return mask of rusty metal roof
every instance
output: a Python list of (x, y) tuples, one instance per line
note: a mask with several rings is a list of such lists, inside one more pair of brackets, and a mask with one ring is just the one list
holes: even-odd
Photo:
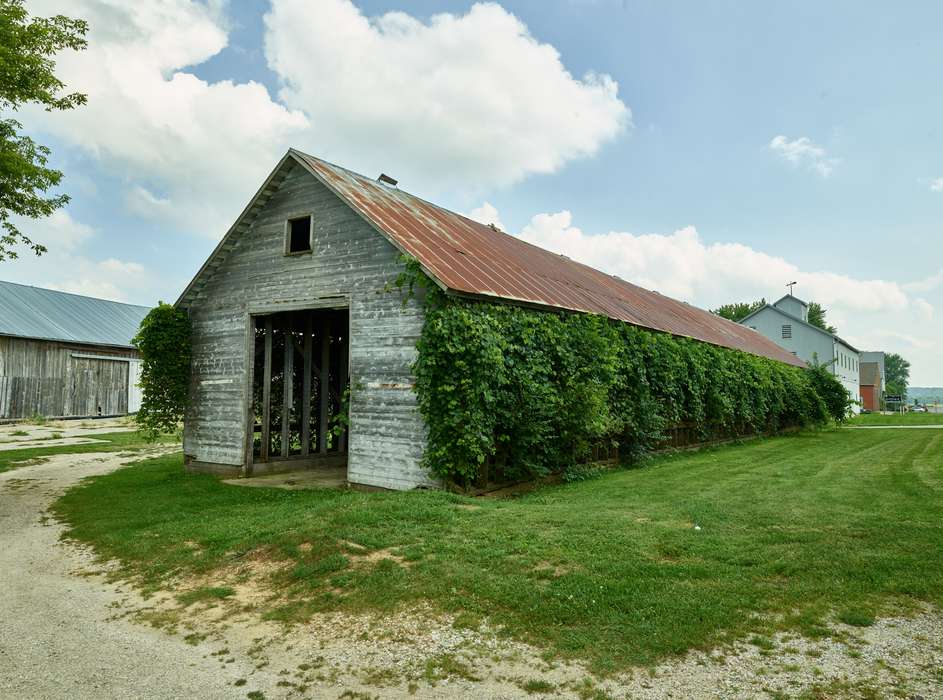
[(600, 314), (631, 324), (775, 359), (791, 365), (806, 366), (800, 359), (757, 332), (709, 312), (636, 285), (528, 243), (503, 232), (427, 202), (415, 196), (293, 149), (291, 153), (331, 190), (406, 253), (416, 258), (426, 272), (448, 291), (478, 297), (513, 301), (547, 307)]

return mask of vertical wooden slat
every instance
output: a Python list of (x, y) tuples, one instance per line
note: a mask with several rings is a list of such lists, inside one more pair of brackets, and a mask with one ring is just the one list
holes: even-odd
[(272, 334), (273, 330), (272, 317), (268, 316), (265, 323), (265, 336), (263, 382), (263, 399), (260, 462), (268, 461), (270, 449), (271, 395), (272, 345)]
[(319, 388), (319, 417), (318, 448), (320, 453), (325, 454), (327, 450), (327, 441), (329, 401), (329, 372), (330, 350), (330, 318), (325, 314), (322, 319), (321, 328), (321, 358)]
[[(338, 345), (339, 359), (338, 383), (339, 387), (339, 396), (343, 399), (344, 393), (348, 385), (348, 357), (349, 341), (347, 328), (342, 331), (344, 336)], [(345, 430), (338, 436), (338, 451), (342, 453), (347, 451), (347, 431)], [(349, 414), (349, 401), (348, 403), (348, 416)]]
[(254, 456), (255, 413), (254, 400), (255, 365), (256, 351), (256, 318), (250, 315), (248, 319), (246, 350), (246, 397), (247, 401), (246, 410), (246, 440), (244, 466), (242, 475), (247, 477), (252, 475)]
[(310, 408), (312, 376), (312, 359), (313, 346), (312, 337), (313, 329), (311, 312), (305, 313), (303, 349), (303, 384), (301, 430), (302, 456), (308, 456), (310, 451), (310, 425), (311, 413)]
[(293, 402), (293, 376), (294, 346), (292, 336), (292, 322), (291, 315), (286, 315), (283, 329), (284, 345), (283, 387), (282, 425), (281, 434), (281, 457), (288, 457), (290, 452), (290, 421)]

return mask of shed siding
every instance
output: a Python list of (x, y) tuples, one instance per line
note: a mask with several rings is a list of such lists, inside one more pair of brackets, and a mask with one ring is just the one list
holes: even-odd
[[(433, 483), (419, 465), (425, 440), (425, 429), (416, 405), (411, 368), (423, 319), (421, 304), (415, 298), (403, 306), (402, 297), (384, 289), (402, 270), (396, 249), (344, 203), (300, 166), (292, 165), (289, 173), (246, 230), (236, 236), (234, 246), (190, 306), (193, 334), (192, 348), (191, 399), (184, 434), (184, 452), (196, 461), (240, 467), (246, 463), (247, 370), (249, 314), (326, 305), (331, 298), (338, 298), (338, 306), (349, 302), (351, 396), (347, 478), (354, 483), (400, 489)], [(312, 255), (284, 255), (285, 222), (289, 217), (312, 213), (315, 229)]]
[[(0, 419), (28, 418), (37, 415), (48, 417), (84, 417), (97, 415), (99, 406), (104, 416), (128, 413), (128, 394), (129, 362), (122, 359), (116, 361), (101, 358), (109, 355), (118, 358), (138, 357), (136, 351), (129, 349), (110, 348), (14, 337), (0, 336)], [(75, 357), (77, 353), (96, 357)]]

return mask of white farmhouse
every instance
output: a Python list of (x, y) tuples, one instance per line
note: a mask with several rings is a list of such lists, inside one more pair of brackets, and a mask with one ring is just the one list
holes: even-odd
[[(848, 391), (851, 397), (857, 401), (860, 393), (859, 380), (860, 352), (845, 340), (808, 322), (808, 304), (788, 293), (772, 305), (766, 304), (743, 319), (739, 322), (775, 342), (809, 364), (818, 363), (828, 367)], [(859, 409), (857, 404), (852, 408), (856, 413)]]

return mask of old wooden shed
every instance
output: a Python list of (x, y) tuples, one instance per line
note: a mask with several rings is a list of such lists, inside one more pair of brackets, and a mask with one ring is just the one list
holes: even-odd
[[(322, 465), (344, 468), (351, 483), (401, 489), (434, 484), (421, 466), (426, 430), (417, 408), (411, 368), (423, 322), (422, 300), (389, 293), (388, 287), (403, 270), (401, 254), (411, 255), (446, 293), (481, 299), (600, 314), (633, 324), (803, 366), (800, 360), (750, 329), (560, 256), (407, 194), (386, 176), (373, 180), (295, 150), (287, 152), (177, 301), (178, 307), (189, 310), (193, 331), (190, 400), (184, 431), (184, 451), (189, 469), (242, 476)], [(349, 388), (349, 427), (336, 423)]]
[(137, 385), (140, 362), (138, 353), (130, 343), (149, 308), (0, 281), (0, 419), (17, 419), (35, 417), (87, 417), (105, 415), (121, 415), (136, 411), (140, 403), (140, 391)]

